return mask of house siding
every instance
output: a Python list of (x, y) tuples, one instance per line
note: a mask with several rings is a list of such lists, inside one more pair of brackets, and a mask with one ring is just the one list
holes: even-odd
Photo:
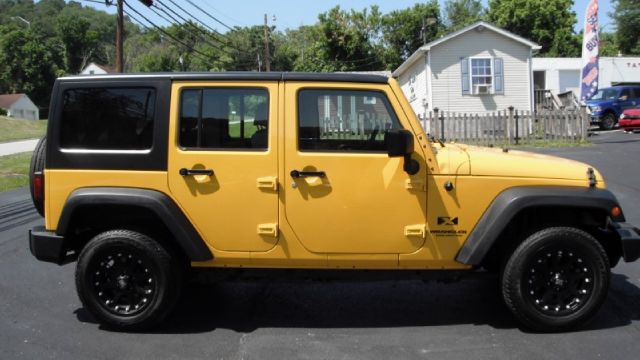
[[(426, 70), (426, 56), (423, 53), (408, 69), (399, 76), (398, 81), (414, 112), (421, 118), (424, 116), (424, 102), (428, 102), (428, 88)], [(412, 84), (411, 80), (413, 76), (414, 80)]]
[[(599, 72), (598, 87), (601, 88), (611, 87), (613, 83), (640, 83), (640, 57), (599, 57)], [(575, 95), (579, 96), (580, 73), (582, 66), (582, 58), (533, 58), (533, 71), (545, 71), (545, 88), (557, 94), (564, 90), (562, 84), (561, 77), (571, 71), (578, 74), (576, 81), (578, 87), (568, 89), (573, 90)]]
[[(443, 111), (474, 113), (482, 113), (502, 110), (506, 110), (510, 105), (520, 110), (531, 110), (530, 92), (531, 92), (530, 66), (528, 61), (530, 57), (530, 47), (487, 29), (483, 31), (472, 30), (435, 46), (431, 50), (431, 75), (433, 103), (430, 110), (436, 107)], [(462, 95), (460, 60), (469, 57), (490, 57), (503, 59), (504, 95)]]
[(11, 117), (26, 119), (31, 120), (39, 120), (39, 109), (30, 99), (24, 96), (11, 105), (6, 114)]

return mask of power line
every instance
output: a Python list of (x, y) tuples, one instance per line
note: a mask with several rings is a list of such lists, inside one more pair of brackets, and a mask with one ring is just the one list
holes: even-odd
[(187, 2), (207, 16), (220, 24), (230, 30), (233, 31), (233, 28), (232, 28), (226, 24), (210, 14), (206, 11), (201, 8), (190, 0), (186, 0)]
[(224, 13), (211, 5), (210, 2), (204, 1), (206, 2), (203, 2), (204, 5), (213, 11), (217, 12), (224, 17), (241, 26), (245, 26), (243, 25), (247, 24), (234, 18)]
[[(181, 24), (176, 19), (161, 8), (155, 6), (150, 8), (154, 13), (169, 23), (174, 25), (181, 26)], [(222, 48), (220, 48), (218, 44), (215, 44), (209, 41), (200, 34), (196, 34), (191, 30), (187, 29), (186, 25), (183, 25), (183, 28), (193, 34), (206, 43), (212, 47), (229, 55), (232, 55)], [(171, 18), (175, 23), (175, 24), (164, 16), (154, 9), (154, 7), (157, 8)], [(199, 30), (204, 31), (193, 24), (189, 22), (186, 23), (193, 25), (193, 27)]]
[[(211, 64), (210, 56), (201, 52), (193, 47), (185, 43), (171, 34), (166, 31), (161, 27), (154, 23), (141, 13), (130, 5), (125, 0), (124, 4), (130, 9), (145, 20), (148, 23), (156, 29), (174, 41), (182, 45), (192, 52), (199, 54), (204, 57), (207, 61), (210, 66)], [(125, 10), (124, 10), (127, 15), (133, 18), (131, 14)]]
[[(188, 16), (204, 26), (216, 35), (224, 39), (224, 35), (223, 35), (215, 29), (210, 26), (203, 21), (198, 18), (185, 9), (173, 0), (167, 0), (170, 2)], [(165, 7), (172, 11), (174, 13), (179, 16), (176, 12), (166, 5), (161, 3), (159, 0), (155, 0), (160, 3)], [(183, 20), (185, 19), (181, 17)], [(227, 45), (229, 44), (224, 43)]]

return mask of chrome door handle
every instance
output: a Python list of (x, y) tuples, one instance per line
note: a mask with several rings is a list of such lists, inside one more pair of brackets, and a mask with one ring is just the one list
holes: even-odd
[(181, 176), (185, 176), (202, 175), (213, 176), (214, 172), (212, 169), (190, 169), (182, 168), (178, 171)]

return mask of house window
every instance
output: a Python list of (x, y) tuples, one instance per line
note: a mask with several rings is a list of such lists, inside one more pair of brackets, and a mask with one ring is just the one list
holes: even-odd
[(461, 82), (462, 95), (496, 95), (494, 94), (504, 95), (504, 85), (503, 62), (502, 58), (479, 57), (475, 58), (461, 58), (460, 64), (462, 84)]
[(470, 58), (471, 68), (471, 87), (473, 94), (487, 94), (492, 93), (493, 74), (492, 63), (492, 59), (488, 58)]

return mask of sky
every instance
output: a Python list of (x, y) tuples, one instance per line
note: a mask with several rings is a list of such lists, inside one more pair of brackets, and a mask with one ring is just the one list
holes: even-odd
[[(337, 5), (344, 9), (354, 9), (361, 10), (372, 5), (378, 5), (381, 11), (385, 13), (398, 9), (404, 9), (410, 7), (419, 2), (415, 0), (314, 0), (226, 0), (222, 1), (210, 0), (155, 0), (160, 4), (164, 4), (175, 9), (176, 7), (171, 1), (179, 5), (196, 17), (220, 32), (226, 32), (226, 28), (191, 5), (189, 1), (230, 27), (239, 26), (248, 26), (262, 24), (264, 20), (264, 13), (268, 14), (269, 23), (279, 29), (295, 28), (301, 25), (309, 25), (315, 23), (319, 14), (328, 10)], [(611, 0), (599, 0), (599, 18), (601, 30), (614, 31), (614, 26), (607, 13), (612, 12)], [(157, 25), (168, 25), (166, 21), (145, 7), (137, 0), (125, 0)], [(579, 31), (583, 26), (585, 12), (588, 0), (574, 0), (573, 10), (577, 15), (578, 22), (575, 26), (575, 30)], [(91, 2), (83, 0), (77, 0), (85, 5), (115, 13), (115, 6), (106, 7), (103, 1)], [(438, 0), (443, 9), (445, 0)], [(482, 0), (486, 8), (488, 0)], [(274, 14), (276, 21), (272, 21)]]

